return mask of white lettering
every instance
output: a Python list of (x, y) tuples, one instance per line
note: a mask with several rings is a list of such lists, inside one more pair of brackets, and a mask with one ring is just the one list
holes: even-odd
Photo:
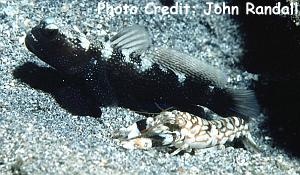
[(246, 2), (246, 15), (247, 15), (251, 13), (252, 14), (256, 14), (254, 10), (255, 8), (254, 4), (250, 2)]
[(212, 10), (213, 2), (207, 2), (206, 3), (208, 6), (208, 8), (206, 12), (205, 10), (203, 11), (205, 15), (210, 15)]
[(238, 15), (239, 13), (239, 8), (238, 6), (234, 6), (226, 5), (225, 1), (220, 4), (215, 3), (211, 2), (206, 2), (207, 8), (207, 9), (202, 12), (206, 15), (209, 15), (213, 13), (219, 15), (229, 14), (230, 15)]
[(154, 11), (155, 3), (153, 2), (149, 3), (147, 3), (144, 9), (146, 15), (147, 14), (154, 14)]
[(99, 2), (97, 7), (98, 13), (99, 14), (103, 11), (111, 16), (126, 14), (135, 15), (138, 13), (138, 7), (136, 6), (131, 6), (127, 4), (114, 6), (111, 5), (107, 2)]
[(175, 14), (177, 15), (178, 14), (182, 15), (183, 14), (187, 15), (188, 14), (191, 7), (191, 6), (187, 4), (183, 5), (180, 3), (176, 2), (174, 6), (170, 7), (166, 6), (156, 6), (154, 2), (150, 2), (152, 3), (147, 3), (144, 9), (145, 14), (160, 14), (164, 15)]

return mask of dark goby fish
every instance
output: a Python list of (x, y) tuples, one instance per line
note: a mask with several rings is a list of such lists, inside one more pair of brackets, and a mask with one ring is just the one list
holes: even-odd
[(192, 109), (199, 108), (199, 106), (204, 106), (224, 117), (235, 115), (243, 118), (254, 117), (259, 114), (258, 105), (253, 91), (249, 90), (228, 88), (226, 85), (226, 76), (219, 70), (195, 58), (171, 49), (163, 48), (150, 48), (151, 40), (144, 27), (140, 26), (134, 26), (126, 28), (106, 42), (100, 42), (96, 45), (88, 41), (83, 34), (78, 33), (71, 36), (65, 35), (66, 31), (62, 31), (55, 23), (54, 18), (47, 18), (43, 20), (27, 34), (25, 41), (27, 48), (39, 58), (57, 70), (67, 76), (75, 77), (81, 81), (84, 81), (90, 92), (95, 99), (99, 101), (99, 105), (118, 105), (120, 99), (135, 101), (143, 103), (169, 104), (179, 110), (185, 111), (193, 113)]

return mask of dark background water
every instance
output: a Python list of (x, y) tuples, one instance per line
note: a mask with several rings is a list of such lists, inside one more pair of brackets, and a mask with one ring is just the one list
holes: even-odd
[[(298, 140), (300, 133), (300, 114), (299, 109), (300, 90), (299, 86), (300, 80), (300, 28), (292, 20), (292, 16), (284, 16), (268, 15), (264, 16), (242, 14), (236, 17), (242, 25), (242, 30), (245, 35), (246, 53), (242, 61), (242, 65), (248, 71), (252, 73), (259, 74), (259, 80), (253, 86), (256, 92), (259, 101), (262, 107), (263, 111), (268, 117), (263, 127), (267, 127), (277, 146), (279, 146), (298, 156), (300, 155), (300, 144)], [(258, 5), (270, 5), (274, 6), (276, 2), (280, 2), (284, 5), (289, 5), (284, 1), (250, 1)], [(234, 1), (233, 4), (238, 6), (243, 10), (245, 6), (245, 1)]]

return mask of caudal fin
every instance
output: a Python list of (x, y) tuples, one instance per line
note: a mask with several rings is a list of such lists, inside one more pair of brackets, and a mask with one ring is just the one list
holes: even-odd
[(255, 94), (253, 90), (224, 88), (226, 89), (217, 89), (215, 90), (209, 103), (209, 107), (215, 112), (223, 116), (224, 117), (228, 117), (234, 115), (238, 117), (240, 117), (247, 120), (250, 118), (258, 117), (259, 113), (259, 107)]
[(229, 108), (229, 111), (230, 110), (238, 115), (242, 116), (243, 117), (257, 117), (259, 114), (259, 107), (254, 91), (250, 90), (240, 89), (227, 89), (228, 93), (229, 93), (232, 95), (233, 101), (232, 107)]

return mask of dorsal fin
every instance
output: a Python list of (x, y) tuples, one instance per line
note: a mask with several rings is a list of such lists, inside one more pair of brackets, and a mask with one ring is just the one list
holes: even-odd
[(132, 52), (143, 51), (147, 49), (151, 44), (151, 40), (149, 35), (145, 28), (145, 27), (137, 25), (136, 25), (134, 26), (133, 26), (125, 28), (113, 37), (111, 39), (111, 43), (113, 48), (121, 49), (121, 50), (125, 49), (130, 51), (132, 54)]
[(202, 81), (203, 83), (207, 83), (207, 85), (216, 86), (220, 88), (226, 87), (225, 86), (227, 81), (226, 79), (226, 75), (222, 72), (216, 68), (198, 59), (172, 49), (166, 48), (155, 48), (153, 54), (153, 60), (164, 67), (169, 68), (174, 71), (179, 73), (183, 73), (194, 78), (198, 81)]

